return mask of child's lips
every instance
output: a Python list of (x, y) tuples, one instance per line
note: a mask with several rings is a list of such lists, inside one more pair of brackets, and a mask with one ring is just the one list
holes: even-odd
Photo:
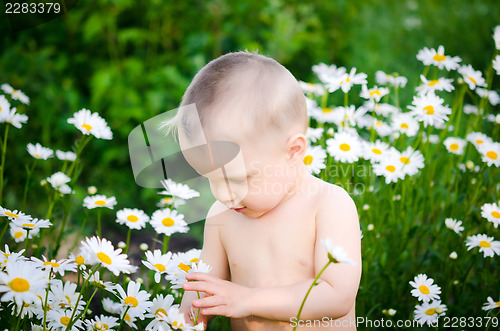
[(242, 212), (246, 209), (246, 207), (243, 207), (239, 208), (230, 208), (237, 212), (241, 213)]

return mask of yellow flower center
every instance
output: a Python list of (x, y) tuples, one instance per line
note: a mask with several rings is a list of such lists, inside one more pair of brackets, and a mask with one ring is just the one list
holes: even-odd
[(136, 222), (138, 221), (138, 217), (134, 215), (129, 215), (128, 217), (127, 215), (127, 220), (131, 222)]
[(22, 237), (23, 237), (24, 233), (20, 231), (18, 233), (17, 231), (14, 235), (15, 238), (18, 239)]
[(9, 284), (12, 290), (16, 292), (25, 292), (29, 290), (30, 289), (30, 285), (28, 281), (22, 278), (14, 278)]
[(477, 85), (477, 83), (475, 79), (470, 76), (468, 76), (469, 80), (473, 82), (473, 83)]
[(429, 106), (424, 107), (424, 109), (428, 115), (433, 115), (434, 113), (434, 107), (431, 105), (427, 105)]
[(496, 306), (500, 307), (500, 301), (498, 302), (495, 303)]
[(333, 110), (330, 108), (322, 108), (322, 112), (325, 113), (329, 113)]
[(96, 202), (95, 200), (95, 205), (102, 206), (106, 205), (106, 202), (103, 200), (97, 200)]
[(408, 129), (409, 128), (408, 124), (404, 123), (402, 123), (401, 126), (401, 128)]
[(306, 165), (310, 165), (313, 161), (313, 157), (310, 155), (306, 155), (303, 160), (303, 163)]
[(435, 308), (430, 308), (426, 310), (425, 313), (425, 314), (430, 316), (435, 314)]
[(124, 318), (125, 321), (130, 322), (131, 318), (130, 318), (129, 314), (126, 314)]
[(60, 264), (56, 262), (47, 261), (43, 263), (44, 266), (49, 265), (52, 267), (60, 267)]
[[(156, 310), (155, 315), (159, 317), (164, 317), (167, 315), (166, 311), (162, 308), (160, 308)], [(160, 313), (164, 315), (162, 316), (160, 314)]]
[(75, 258), (75, 262), (79, 265), (80, 265), (84, 264), (85, 260), (85, 258), (81, 256), (79, 256)]
[(454, 143), (453, 142), (450, 146), (450, 149), (454, 151), (458, 150), (459, 148), (458, 144)]
[(346, 82), (350, 82), (350, 78), (348, 77), (347, 76)]
[(491, 211), (491, 215), (496, 218), (500, 218), (500, 213), (496, 211), (493, 211), (492, 213)]
[(430, 82), (429, 80), (428, 86), (433, 86), (439, 83), (439, 80), (431, 80)]
[(486, 156), (490, 158), (491, 159), (492, 159), (496, 160), (498, 156), (496, 152), (492, 151), (488, 151), (486, 154)]
[(376, 121), (375, 124), (376, 126), (381, 127), (383, 126), (383, 123), (379, 121)]
[(341, 144), (340, 144), (339, 148), (343, 151), (348, 151), (350, 150), (350, 146), (348, 144), (344, 143), (343, 143)]
[(61, 324), (68, 326), (67, 325), (69, 324), (70, 320), (70, 318), (66, 316), (64, 316), (60, 318), (60, 320)]
[(422, 285), (418, 287), (420, 288), (418, 289), (422, 292), (421, 293), (425, 294), (429, 294), (430, 292), (429, 288), (427, 286), (423, 285)]
[(386, 170), (390, 172), (395, 172), (396, 169), (395, 166), (391, 165), (387, 165), (389, 166), (386, 166)]
[(490, 248), (491, 246), (492, 245), (488, 242), (483, 240), (484, 241), (480, 241), (479, 244), (479, 246), (483, 248)]
[(35, 158), (39, 158), (40, 156), (37, 152), (35, 155)]
[(172, 324), (173, 326), (177, 328), (177, 327), (182, 328), (183, 326), (183, 324), (178, 324), (177, 320), (176, 322), (175, 320)]
[(138, 300), (136, 298), (132, 297), (129, 296), (124, 299), (125, 304), (127, 305), (131, 305), (133, 307), (137, 307), (138, 305)]
[(179, 263), (178, 267), (184, 271), (186, 272), (190, 272), (188, 271), (192, 268), (191, 267), (183, 263)]
[(440, 62), (444, 61), (446, 59), (445, 55), (437, 54), (433, 56), (433, 59)]
[(189, 261), (195, 263), (196, 263), (200, 260), (198, 258), (194, 258)]
[(160, 263), (154, 265), (154, 267), (156, 267), (160, 272), (164, 272), (166, 270), (164, 265), (162, 264), (158, 264)]
[(5, 214), (6, 215), (10, 217), (18, 218), (19, 216), (16, 214), (6, 211)]
[(35, 224), (29, 223), (24, 223), (23, 222), (22, 227), (26, 227), (33, 228), (35, 227)]
[(382, 153), (383, 152), (379, 149), (376, 148), (372, 149), (372, 152), (375, 154), (381, 155)]
[(162, 221), (162, 224), (167, 227), (173, 226), (175, 223), (173, 219), (169, 217), (168, 218), (164, 218)]
[(405, 164), (410, 164), (410, 159), (407, 157), (402, 156), (401, 158), (400, 156), (400, 161)]
[(477, 144), (482, 144), (483, 142), (483, 140), (479, 139), (477, 140), (476, 141)]
[(88, 131), (90, 131), (92, 128), (92, 126), (88, 124), (83, 124), (82, 127), (86, 129)]
[(373, 90), (375, 91), (371, 91), (369, 94), (371, 98), (373, 96), (376, 95), (381, 96), (381, 93), (377, 90)]
[(112, 261), (110, 257), (106, 254), (102, 252), (100, 252), (96, 254), (99, 260), (104, 263), (108, 265), (112, 264)]

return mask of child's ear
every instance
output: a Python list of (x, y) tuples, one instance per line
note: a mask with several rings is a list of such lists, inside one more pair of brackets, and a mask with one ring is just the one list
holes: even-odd
[(305, 154), (307, 147), (307, 142), (306, 138), (304, 134), (295, 134), (288, 139), (287, 144), (287, 156), (289, 160), (298, 159), (302, 160)]

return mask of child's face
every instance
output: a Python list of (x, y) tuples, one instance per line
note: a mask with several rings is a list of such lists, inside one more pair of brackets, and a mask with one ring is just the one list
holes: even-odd
[[(238, 135), (237, 131), (227, 135), (216, 134), (211, 136), (209, 141), (232, 141), (237, 142), (239, 149), (238, 155), (229, 162), (225, 162), (223, 167), (216, 168), (221, 163), (217, 158), (220, 153), (216, 149), (225, 145), (213, 145), (207, 157), (186, 157), (191, 165), (209, 180), (211, 190), (215, 198), (228, 207), (248, 217), (257, 218), (271, 211), (282, 201), (287, 197), (293, 187), (293, 182), (297, 175), (297, 168), (291, 160), (287, 157), (286, 140), (278, 141), (271, 141), (272, 134), (264, 143), (257, 143), (248, 139), (235, 139)], [(215, 170), (208, 173), (199, 169), (207, 169), (207, 163), (215, 164)], [(188, 145), (187, 140), (181, 138), (180, 143), (184, 151)]]

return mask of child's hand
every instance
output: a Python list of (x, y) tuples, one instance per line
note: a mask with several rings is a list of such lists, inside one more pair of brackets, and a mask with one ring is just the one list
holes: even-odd
[(193, 307), (197, 308), (201, 308), (201, 314), (206, 315), (220, 315), (232, 318), (245, 318), (252, 315), (251, 297), (253, 293), (252, 289), (244, 286), (238, 285), (228, 281), (220, 279), (208, 274), (195, 272), (186, 275), (186, 280), (194, 280), (197, 282), (186, 282), (183, 286), (184, 290), (189, 291), (197, 291), (206, 293), (208, 295), (201, 299), (192, 300)]

